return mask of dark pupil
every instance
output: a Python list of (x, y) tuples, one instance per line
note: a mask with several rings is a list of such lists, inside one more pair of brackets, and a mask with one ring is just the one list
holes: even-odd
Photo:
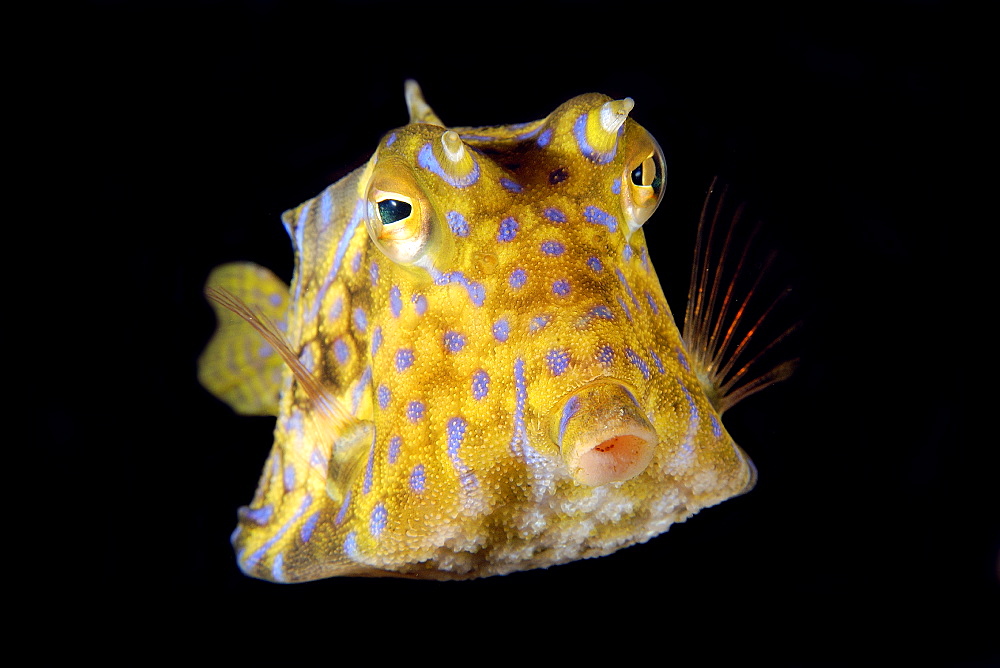
[(641, 162), (631, 173), (631, 177), (632, 183), (638, 186), (643, 186), (643, 165)]
[(655, 170), (651, 183), (648, 184), (655, 192), (659, 190), (662, 185), (662, 168), (658, 156), (654, 155), (649, 159), (642, 161), (631, 173), (631, 179), (634, 185), (640, 186), (644, 186), (643, 179), (644, 174), (643, 166), (650, 160)]
[(408, 217), (412, 211), (412, 207), (409, 203), (392, 199), (388, 199), (378, 202), (379, 215), (383, 225), (388, 225), (404, 219)]

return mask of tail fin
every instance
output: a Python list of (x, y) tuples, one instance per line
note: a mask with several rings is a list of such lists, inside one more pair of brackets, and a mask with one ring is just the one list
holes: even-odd
[[(279, 353), (237, 314), (216, 300), (209, 298), (218, 322), (216, 332), (198, 361), (198, 379), (206, 389), (242, 415), (276, 415), (278, 411), (278, 398), (281, 385), (284, 363)], [(231, 263), (214, 268), (206, 283), (206, 295), (211, 295), (213, 291), (226, 291), (265, 314), (281, 330), (284, 326), (289, 303), (289, 288), (269, 270), (252, 263)]]
[[(743, 293), (738, 285), (746, 279), (748, 254), (760, 226), (755, 226), (736, 259), (732, 248), (735, 229), (740, 222), (744, 207), (740, 204), (727, 228), (720, 230), (719, 221), (725, 210), (725, 187), (714, 203), (714, 208), (709, 215), (716, 187), (714, 180), (702, 210), (696, 240), (693, 265), (682, 335), (698, 376), (710, 400), (720, 415), (735, 404), (767, 387), (790, 377), (798, 363), (798, 359), (784, 361), (757, 375), (757, 368), (770, 351), (800, 326), (798, 322), (782, 332), (746, 361), (750, 341), (760, 330), (762, 324), (790, 291), (787, 287), (762, 312), (751, 307), (763, 278), (774, 259), (775, 253), (771, 253), (760, 270), (756, 273), (749, 288)], [(753, 312), (761, 313), (748, 327)], [(720, 247), (717, 238), (723, 230), (725, 234)]]

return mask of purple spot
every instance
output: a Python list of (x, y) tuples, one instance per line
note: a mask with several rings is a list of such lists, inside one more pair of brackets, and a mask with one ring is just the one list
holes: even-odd
[(350, 352), (348, 345), (342, 338), (338, 338), (334, 343), (334, 352), (338, 362), (343, 365), (348, 361)]
[(690, 368), (689, 363), (683, 351), (679, 348), (675, 348), (677, 355), (678, 360), (682, 366), (686, 371), (690, 372)]
[(546, 128), (539, 136), (536, 141), (537, 145), (544, 148), (550, 143), (552, 136), (552, 128)]
[(351, 269), (352, 273), (357, 273), (360, 268), (362, 256), (359, 250), (352, 259), (351, 265)]
[(282, 303), (283, 299), (281, 294), (277, 293), (273, 293), (269, 295), (268, 300), (271, 305), (275, 307), (280, 307)]
[(338, 318), (341, 314), (343, 310), (343, 301), (342, 297), (337, 297), (330, 309), (328, 316), (328, 320), (334, 320)]
[(351, 500), (353, 489), (348, 489), (343, 502), (334, 520), (335, 525), (339, 525), (343, 522)]
[(399, 287), (395, 285), (393, 285), (390, 290), (389, 297), (389, 302), (392, 315), (396, 318), (400, 317), (402, 306), (401, 295)]
[(501, 343), (507, 341), (509, 336), (509, 324), (506, 318), (500, 318), (493, 326), (492, 330), (494, 338)]
[(546, 218), (553, 222), (560, 223), (566, 222), (567, 218), (565, 214), (559, 209), (555, 207), (548, 207), (543, 212)]
[(546, 241), (541, 244), (541, 249), (543, 253), (552, 256), (561, 256), (565, 251), (565, 247), (561, 242), (549, 240), (551, 241)]
[(628, 320), (631, 321), (632, 317), (631, 313), (628, 307), (621, 297), (617, 295), (616, 299), (618, 303), (624, 312)]
[(564, 279), (559, 279), (554, 282), (552, 286), (552, 292), (559, 296), (567, 296), (570, 292), (570, 285), (568, 281)]
[(523, 189), (521, 185), (515, 182), (510, 179), (505, 177), (501, 177), (499, 181), (502, 186), (509, 191), (516, 193), (520, 193)]
[(645, 293), (646, 300), (655, 316), (659, 314), (659, 308), (655, 301), (653, 296), (648, 290)]
[(383, 335), (381, 326), (377, 326), (374, 331), (372, 339), (371, 347), (371, 351), (373, 356), (377, 353), (381, 346), (383, 341)]
[(362, 490), (365, 495), (369, 493), (373, 484), (374, 451), (375, 445), (373, 441), (370, 449), (365, 469), (365, 472), (363, 480), (363, 488)]
[(487, 372), (483, 369), (479, 369), (472, 374), (472, 396), (478, 401), (486, 397), (489, 391), (490, 378)]
[(291, 491), (294, 489), (295, 485), (296, 476), (294, 467), (289, 463), (284, 469), (283, 484), (286, 493)]
[(414, 362), (415, 355), (412, 349), (401, 348), (396, 352), (395, 364), (398, 372), (402, 372), (411, 367)]
[(402, 444), (402, 440), (400, 436), (396, 435), (390, 439), (388, 446), (387, 459), (389, 464), (393, 464), (397, 461), (400, 449)]
[(425, 489), (426, 479), (424, 466), (422, 464), (418, 464), (413, 469), (409, 478), (409, 485), (412, 490), (417, 493), (422, 493)]
[(507, 217), (501, 221), (497, 237), (497, 241), (506, 242), (512, 241), (516, 236), (519, 229), (519, 225), (515, 218), (511, 217)]
[(584, 211), (584, 219), (588, 222), (604, 226), (613, 233), (617, 228), (617, 220), (615, 216), (606, 212), (595, 206), (587, 206)]
[(658, 355), (654, 350), (650, 348), (649, 351), (655, 365), (659, 373), (664, 374), (665, 372), (665, 368), (662, 361)]
[(718, 420), (714, 414), (710, 415), (710, 420), (713, 434), (716, 439), (721, 438), (722, 434), (722, 430), (721, 425)]
[(599, 305), (590, 310), (590, 314), (598, 318), (606, 320), (614, 320), (613, 314), (609, 307), (605, 305)]
[(269, 504), (259, 508), (241, 507), (238, 512), (238, 516), (242, 520), (251, 522), (259, 526), (264, 526), (268, 524), (273, 513), (273, 506)]
[(452, 417), (448, 422), (446, 426), (447, 434), (447, 450), (450, 458), (454, 461), (458, 461), (458, 451), (463, 442), (467, 427), (467, 423), (462, 417)]
[(391, 399), (391, 391), (386, 385), (380, 384), (377, 390), (377, 396), (379, 407), (383, 409), (386, 409)]
[(630, 244), (626, 244), (623, 249), (622, 253), (623, 255), (623, 259), (626, 261), (630, 260), (633, 255), (633, 250)]
[(449, 330), (444, 334), (444, 342), (446, 349), (450, 352), (455, 353), (461, 351), (466, 344), (466, 337), (462, 334), (458, 332)]
[(625, 289), (632, 303), (637, 310), (639, 308), (639, 304), (628, 282), (621, 269), (616, 269), (616, 273), (622, 285)]
[(485, 288), (482, 283), (474, 282), (470, 282), (466, 287), (468, 293), (471, 301), (476, 307), (480, 307), (484, 304), (485, 298)]
[(527, 272), (522, 268), (517, 268), (511, 272), (509, 279), (510, 286), (515, 289), (519, 289), (525, 285), (527, 278)]
[(597, 361), (604, 366), (611, 366), (614, 361), (614, 351), (611, 345), (607, 344), (602, 344), (598, 349), (596, 355)]
[(535, 332), (543, 328), (548, 325), (552, 318), (552, 316), (548, 314), (542, 314), (534, 317), (529, 324), (529, 332)]
[(454, 234), (459, 237), (467, 237), (469, 234), (469, 224), (463, 215), (455, 211), (449, 211), (446, 216), (449, 226)]
[(359, 307), (354, 309), (353, 314), (353, 318), (356, 329), (361, 332), (365, 332), (367, 328), (367, 318), (363, 309)]
[(379, 536), (386, 526), (388, 517), (387, 511), (384, 505), (380, 502), (373, 508), (370, 519), (370, 533), (375, 537)]
[(560, 349), (551, 349), (546, 356), (546, 361), (549, 369), (553, 376), (557, 376), (561, 375), (567, 370), (569, 363), (569, 354), (566, 350)]
[(415, 311), (418, 316), (421, 316), (425, 314), (427, 310), (428, 304), (427, 300), (425, 296), (421, 294), (422, 295), (416, 295), (411, 299), (414, 305)]
[(380, 274), (380, 269), (378, 264), (373, 260), (370, 265), (370, 270), (369, 270), (371, 282), (371, 286), (376, 286), (378, 282)]
[(410, 401), (407, 407), (407, 418), (411, 423), (415, 423), (419, 421), (424, 417), (425, 407), (422, 401)]
[(647, 363), (634, 351), (630, 348), (626, 348), (625, 353), (627, 360), (639, 369), (645, 379), (649, 380), (651, 373)]
[(395, 142), (397, 138), (397, 134), (394, 132), (390, 134), (386, 141), (385, 147), (389, 147)]
[(345, 538), (342, 549), (344, 553), (353, 559), (357, 558), (358, 554), (356, 531), (350, 531)]
[(603, 270), (603, 265), (601, 261), (595, 256), (590, 256), (587, 261), (587, 266), (595, 272), (599, 272)]
[(435, 174), (447, 183), (458, 188), (465, 188), (477, 182), (480, 174), (479, 164), (474, 160), (472, 169), (468, 174), (461, 177), (454, 177), (446, 172), (441, 166), (432, 149), (431, 143), (427, 142), (418, 150), (417, 162), (419, 166)]
[(621, 190), (621, 178), (617, 178), (612, 182), (611, 190), (613, 194), (620, 194)]
[(300, 534), (301, 542), (306, 543), (309, 541), (314, 531), (320, 516), (320, 512), (317, 511), (308, 518), (303, 524), (300, 530)]
[(567, 402), (563, 409), (558, 430), (558, 438), (557, 442), (561, 447), (564, 436), (566, 427), (570, 419), (578, 413), (580, 401), (577, 396), (573, 396)]

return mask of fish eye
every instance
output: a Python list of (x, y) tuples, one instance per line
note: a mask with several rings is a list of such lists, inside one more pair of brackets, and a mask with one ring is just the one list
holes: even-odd
[(652, 215), (661, 200), (666, 179), (665, 162), (662, 151), (653, 137), (639, 127), (641, 134), (638, 139), (632, 142), (627, 157), (623, 179), (624, 186), (621, 191), (623, 205), (630, 234), (643, 225)]
[(412, 211), (412, 205), (408, 202), (397, 199), (388, 198), (377, 202), (377, 205), (379, 217), (383, 225), (389, 225), (403, 220), (410, 216)]

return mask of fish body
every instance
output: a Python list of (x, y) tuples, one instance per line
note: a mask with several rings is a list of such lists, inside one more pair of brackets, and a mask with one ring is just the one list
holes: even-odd
[(600, 556), (658, 535), (703, 508), (746, 491), (755, 483), (755, 468), (722, 425), (716, 389), (681, 337), (650, 260), (642, 229), (662, 197), (667, 171), (657, 141), (629, 116), (633, 102), (590, 93), (568, 101), (542, 120), (518, 125), (447, 130), (408, 81), (409, 124), (385, 134), (369, 162), (282, 217), (295, 251), (295, 272), (290, 288), (255, 264), (225, 265), (208, 279), (221, 327), (200, 361), (201, 382), (241, 413), (277, 415), (274, 445), (252, 502), (242, 509), (232, 538), (240, 568), (248, 575), (283, 583), (337, 576), (397, 576), (452, 580), (501, 574)]

